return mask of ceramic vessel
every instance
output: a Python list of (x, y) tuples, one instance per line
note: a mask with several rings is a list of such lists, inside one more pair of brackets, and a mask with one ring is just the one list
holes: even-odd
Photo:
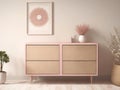
[(82, 43), (86, 42), (86, 38), (85, 35), (79, 35), (78, 38), (78, 42)]
[(86, 41), (87, 40), (85, 35), (73, 35), (75, 36), (71, 37), (71, 42), (74, 43), (85, 43)]
[(1, 72), (0, 73), (0, 84), (4, 84), (6, 80), (6, 73), (7, 72), (3, 71)]

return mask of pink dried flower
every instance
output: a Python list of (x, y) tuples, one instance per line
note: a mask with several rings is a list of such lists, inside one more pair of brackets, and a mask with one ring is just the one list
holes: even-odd
[(76, 30), (79, 35), (83, 35), (89, 30), (89, 26), (84, 24), (85, 25), (78, 25), (76, 26)]

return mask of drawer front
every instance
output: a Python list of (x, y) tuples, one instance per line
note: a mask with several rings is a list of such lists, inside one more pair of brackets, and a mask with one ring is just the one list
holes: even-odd
[(80, 62), (82, 61), (77, 62), (76, 60), (76, 62), (70, 61), (63, 61), (63, 74), (96, 74), (96, 61), (84, 61)]
[(32, 46), (28, 45), (27, 44), (26, 51), (27, 60), (59, 60), (59, 46), (57, 45), (40, 45), (36, 46), (38, 45), (34, 46), (36, 45), (30, 45)]
[(60, 68), (59, 63), (59, 61), (27, 61), (27, 68), (26, 66), (27, 70), (27, 74), (59, 74), (60, 71), (59, 66)]
[(96, 51), (97, 53), (96, 49), (96, 45), (63, 45), (63, 60), (96, 60)]

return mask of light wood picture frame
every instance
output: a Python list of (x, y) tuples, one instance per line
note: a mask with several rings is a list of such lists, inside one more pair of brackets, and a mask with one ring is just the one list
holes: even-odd
[(30, 35), (53, 35), (53, 3), (51, 2), (28, 2), (27, 5), (27, 34)]

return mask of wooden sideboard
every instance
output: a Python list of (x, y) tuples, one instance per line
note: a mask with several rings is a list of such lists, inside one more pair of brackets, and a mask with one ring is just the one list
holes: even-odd
[(94, 43), (60, 43), (47, 43), (45, 44), (26, 44), (26, 74), (32, 76), (97, 76), (98, 74), (98, 44)]

